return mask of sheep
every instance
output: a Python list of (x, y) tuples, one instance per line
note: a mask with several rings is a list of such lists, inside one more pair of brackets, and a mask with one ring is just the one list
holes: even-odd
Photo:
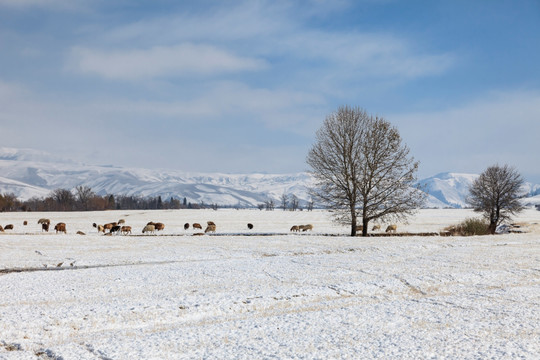
[(300, 230), (298, 225), (293, 225), (290, 229), (291, 232), (299, 232)]
[(61, 232), (63, 232), (67, 234), (66, 228), (66, 224), (62, 222), (58, 223), (57, 223), (54, 228), (56, 231), (56, 233)]
[(9, 224), (4, 226), (4, 230), (12, 230), (14, 229), (14, 225), (13, 224)]
[(312, 224), (308, 224), (306, 225), (302, 225), (302, 226), (301, 230), (305, 232), (305, 231), (312, 230), (313, 230), (313, 226)]
[(97, 227), (98, 233), (102, 232), (105, 233), (105, 230), (104, 225), (97, 225)]
[(253, 225), (252, 223), (248, 223), (247, 226), (249, 230), (252, 230), (254, 226)]
[(387, 227), (385, 232), (391, 232), (396, 233), (397, 229), (397, 225), (396, 224), (392, 224)]
[(28, 221), (24, 220), (26, 221), (23, 221), (23, 225), (25, 226), (28, 225)]
[(131, 234), (131, 230), (132, 230), (131, 226), (122, 226), (121, 229), (122, 234), (127, 235), (127, 234)]
[(121, 225), (119, 224), (125, 224), (125, 220), (123, 219), (119, 219), (117, 223), (117, 224)]
[(163, 230), (165, 226), (163, 223), (159, 222), (155, 223), (154, 222), (155, 230), (158, 231)]
[(207, 221), (207, 225), (214, 225), (216, 224), (212, 221)]
[(190, 226), (189, 223), (185, 223), (184, 226), (184, 230), (188, 230)]
[(40, 218), (37, 223), (39, 224), (43, 224), (45, 223), (50, 224), (50, 219), (44, 218)]
[(0, 224), (0, 232), (4, 232), (4, 230), (2, 226)]
[(115, 226), (117, 226), (117, 223), (115, 222), (111, 222), (113, 223), (108, 223), (104, 225), (103, 225), (105, 230), (109, 230), (109, 231)]
[(43, 231), (48, 232), (49, 230), (49, 223), (47, 222), (45, 222), (41, 224), (42, 228), (42, 233)]
[(121, 226), (120, 225), (116, 225), (112, 227), (109, 231), (110, 234), (114, 233), (119, 234), (117, 233), (121, 230)]
[(210, 232), (214, 232), (215, 234), (216, 230), (216, 225), (212, 223), (213, 224), (208, 224), (208, 225), (205, 230), (204, 232), (206, 233)]
[(75, 234), (81, 235), (85, 235), (85, 233), (81, 231), (77, 231), (77, 233)]
[(378, 225), (374, 225), (372, 229), (372, 231), (380, 230), (381, 228), (381, 226), (377, 224)]
[(146, 225), (143, 229), (142, 232), (143, 234), (148, 232), (153, 233), (155, 232), (155, 226), (151, 224), (150, 225)]
[(202, 226), (198, 223), (193, 223), (192, 227), (195, 229), (201, 229), (202, 231)]
[(95, 228), (97, 228), (97, 224), (95, 222), (91, 225)]

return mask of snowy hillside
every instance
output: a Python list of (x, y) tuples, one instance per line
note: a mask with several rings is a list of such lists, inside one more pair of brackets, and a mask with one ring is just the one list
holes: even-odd
[[(217, 204), (223, 206), (253, 207), (272, 199), (278, 207), (282, 194), (297, 196), (302, 207), (311, 200), (307, 189), (312, 185), (312, 179), (308, 173), (282, 174), (242, 174), (192, 173), (175, 170), (158, 170), (109, 166), (86, 165), (55, 157), (43, 152), (30, 149), (0, 148), (0, 193), (12, 193), (23, 201), (33, 197), (45, 197), (54, 189), (73, 189), (79, 185), (89, 186), (98, 195), (114, 194), (161, 197), (165, 199), (175, 198), (193, 203)], [(447, 207), (460, 208), (467, 207), (466, 200), (469, 186), (479, 175), (447, 172), (423, 179), (418, 182), (428, 194), (425, 208), (442, 208)], [(539, 204), (540, 186), (527, 183), (524, 187), (524, 193), (528, 194), (523, 204), (530, 205)]]
[(303, 205), (310, 200), (307, 190), (312, 178), (306, 173), (288, 174), (218, 174), (190, 173), (173, 170), (156, 170), (136, 168), (127, 168), (79, 164), (50, 157), (46, 154), (35, 151), (0, 148), (0, 193), (14, 193), (19, 199), (26, 200), (34, 196), (42, 197), (59, 188), (72, 189), (79, 185), (89, 186), (98, 195), (112, 194), (148, 196), (160, 196), (164, 199), (174, 198), (181, 199), (186, 198), (188, 202), (246, 207), (255, 206), (272, 198), (277, 205), (282, 194), (295, 195)]
[(419, 184), (424, 188), (422, 189), (430, 195), (430, 200), (433, 201), (431, 198), (434, 198), (446, 206), (457, 208), (467, 207), (466, 200), (469, 190), (469, 186), (479, 175), (468, 174), (452, 173), (447, 173), (442, 173), (426, 179), (420, 180)]

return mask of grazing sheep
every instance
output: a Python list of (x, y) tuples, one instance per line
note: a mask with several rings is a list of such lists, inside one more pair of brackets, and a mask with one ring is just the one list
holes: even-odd
[(391, 232), (396, 233), (397, 229), (397, 225), (393, 224), (387, 227), (385, 232)]
[(94, 223), (91, 225), (95, 228), (97, 228), (97, 224), (95, 223)]
[(293, 225), (290, 230), (292, 232), (299, 232), (300, 230), (299, 226), (297, 225)]
[(65, 232), (63, 233), (67, 234), (66, 228), (66, 224), (62, 222), (58, 223), (57, 223), (54, 228), (56, 231), (56, 233), (61, 232)]
[(155, 232), (155, 226), (151, 224), (150, 225), (146, 225), (143, 229), (142, 232), (143, 234), (148, 232), (153, 233)]
[(303, 225), (302, 227), (302, 231), (304, 231), (304, 232), (309, 230), (313, 230), (313, 225), (311, 224), (306, 224), (308, 225)]
[(4, 230), (2, 226), (0, 224), (0, 232), (4, 232)]
[(12, 230), (14, 229), (14, 225), (13, 224), (9, 224), (4, 226), (4, 230)]
[(105, 230), (109, 230), (109, 231), (115, 226), (117, 226), (117, 223), (115, 222), (111, 223), (108, 223), (104, 225), (103, 225)]
[(98, 234), (100, 232), (106, 233), (105, 232), (105, 230), (104, 225), (97, 225)]
[(25, 226), (28, 225), (28, 221), (24, 220), (26, 221), (23, 221), (23, 225)]
[(148, 225), (155, 225), (155, 223), (151, 221), (146, 224)]
[(207, 221), (207, 225), (214, 225), (216, 224), (212, 221)]
[(158, 231), (163, 230), (165, 226), (163, 223), (159, 222), (155, 223), (154, 222), (155, 230)]
[(380, 230), (381, 228), (381, 226), (377, 224), (378, 225), (374, 225), (372, 229), (372, 231)]
[(39, 224), (43, 224), (45, 223), (50, 224), (50, 219), (44, 218), (40, 218), (37, 223)]
[(49, 230), (49, 224), (50, 223), (46, 222), (41, 224), (42, 228), (42, 233), (43, 231), (48, 232)]
[(205, 230), (205, 233), (212, 232), (216, 233), (216, 225), (212, 223), (213, 224), (208, 224), (208, 225)]
[(131, 226), (122, 226), (121, 229), (122, 234), (127, 235), (127, 234), (131, 234), (131, 230), (132, 230)]
[(77, 231), (77, 233), (75, 234), (82, 235), (87, 235), (85, 233), (81, 231)]
[(123, 219), (119, 219), (117, 223), (118, 225), (122, 224), (125, 224), (125, 220)]
[(184, 226), (184, 230), (188, 230), (190, 226), (189, 223), (185, 223)]
[(120, 225), (116, 225), (114, 226), (110, 229), (109, 233), (114, 233), (119, 234), (117, 233), (121, 230), (121, 226)]
[(254, 226), (253, 225), (252, 223), (248, 223), (247, 226), (249, 230), (252, 230)]
[(195, 223), (191, 226), (195, 229), (201, 229), (202, 231), (202, 226), (198, 223)]

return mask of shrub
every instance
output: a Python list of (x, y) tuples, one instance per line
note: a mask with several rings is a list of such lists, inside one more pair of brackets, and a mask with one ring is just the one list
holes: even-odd
[(478, 218), (468, 218), (459, 224), (451, 226), (444, 230), (448, 232), (452, 235), (464, 236), (485, 235), (489, 235), (489, 224), (482, 219)]

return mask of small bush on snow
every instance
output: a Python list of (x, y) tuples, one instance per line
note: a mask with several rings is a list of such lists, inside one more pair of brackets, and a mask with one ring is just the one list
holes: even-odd
[(451, 233), (451, 235), (464, 236), (485, 235), (489, 235), (489, 224), (481, 218), (467, 218), (462, 222), (456, 225), (451, 226), (445, 229), (447, 231)]

